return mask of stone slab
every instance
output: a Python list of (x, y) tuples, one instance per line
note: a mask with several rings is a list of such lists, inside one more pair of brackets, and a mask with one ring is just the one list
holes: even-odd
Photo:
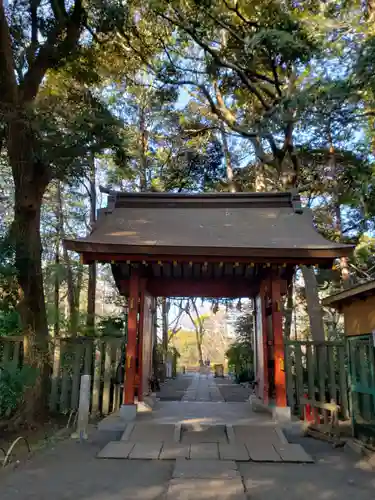
[(132, 421), (136, 419), (137, 411), (137, 405), (135, 404), (122, 404), (119, 412), (121, 419), (122, 419), (126, 422)]
[(197, 479), (194, 482), (188, 479), (173, 479), (170, 481), (167, 493), (166, 500), (246, 500), (246, 496), (244, 492), (244, 488), (241, 479), (236, 479), (227, 480), (213, 479)]
[(126, 426), (124, 433), (122, 435), (121, 440), (124, 441), (129, 441), (130, 439), (130, 437), (133, 431), (135, 426), (135, 422), (129, 422)]
[(257, 462), (282, 462), (281, 456), (277, 453), (273, 445), (268, 443), (244, 443), (247, 449), (251, 460)]
[(174, 432), (175, 428), (174, 424), (136, 424), (133, 429), (130, 436), (130, 440), (134, 442), (140, 443), (161, 442), (174, 442)]
[(240, 443), (234, 444), (225, 444), (219, 443), (219, 454), (220, 460), (248, 461), (250, 460), (249, 454), (244, 444)]
[(263, 444), (272, 445), (272, 444), (279, 445), (280, 443), (280, 438), (277, 433), (274, 426), (235, 426), (234, 431), (236, 438), (236, 440), (240, 442), (253, 444), (259, 446)]
[(218, 460), (219, 458), (218, 447), (218, 443), (194, 443), (190, 445), (190, 459)]
[(233, 426), (234, 425), (228, 424), (226, 426), (226, 432), (227, 438), (230, 444), (235, 444), (236, 440), (236, 437)]
[(190, 455), (190, 445), (184, 445), (177, 443), (164, 443), (159, 458), (162, 460), (173, 460), (179, 458), (184, 458), (188, 459)]
[(297, 444), (283, 444), (275, 448), (277, 452), (281, 457), (284, 462), (303, 463), (315, 463), (311, 456), (307, 454), (301, 445)]
[(171, 478), (200, 479), (226, 479), (226, 480), (238, 478), (240, 477), (237, 467), (234, 461), (225, 461), (213, 460), (209, 461), (205, 460), (187, 460), (179, 458), (176, 461), (175, 467)]
[(134, 447), (134, 443), (130, 443), (125, 441), (114, 441), (109, 443), (97, 454), (97, 458), (108, 459), (127, 459)]
[(158, 459), (161, 451), (162, 446), (163, 442), (153, 442), (149, 443), (136, 443), (129, 456), (129, 459), (154, 459), (152, 460)]
[(184, 443), (219, 443), (217, 442), (228, 443), (227, 438), (225, 425), (214, 425), (210, 426), (194, 425), (185, 425), (182, 427), (181, 442)]
[(118, 432), (123, 431), (126, 429), (127, 422), (122, 419), (119, 414), (116, 414), (106, 417), (98, 423), (98, 430), (101, 431), (114, 431)]

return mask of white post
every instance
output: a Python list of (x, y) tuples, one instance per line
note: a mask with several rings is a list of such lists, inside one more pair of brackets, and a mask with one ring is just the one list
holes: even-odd
[(72, 438), (88, 439), (88, 429), (89, 413), (90, 399), (91, 377), (90, 375), (82, 375), (81, 377), (80, 392), (78, 414), (77, 428), (76, 432), (72, 436)]

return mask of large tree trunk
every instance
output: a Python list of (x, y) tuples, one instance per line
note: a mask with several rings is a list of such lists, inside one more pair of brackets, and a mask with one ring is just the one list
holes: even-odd
[(46, 410), (48, 393), (49, 371), (48, 342), (48, 328), (46, 311), (41, 259), (42, 249), (40, 233), (40, 220), (42, 199), (48, 182), (42, 166), (30, 161), (34, 156), (32, 145), (31, 133), (21, 120), (8, 125), (8, 154), (12, 168), (15, 185), (15, 195), (14, 218), (11, 231), (12, 239), (15, 246), (15, 264), (17, 271), (17, 277), (21, 292), (20, 293), (19, 311), (24, 333), (24, 362), (36, 369), (37, 377), (34, 385), (25, 391), (25, 403), (21, 410), (21, 419), (31, 421)]
[(141, 104), (139, 114), (139, 142), (140, 164), (140, 191), (143, 192), (147, 191), (147, 173), (148, 163), (147, 159), (148, 141), (148, 132), (146, 128), (146, 112), (145, 108)]
[[(86, 325), (89, 331), (93, 333), (95, 329), (95, 321), (96, 289), (96, 278), (97, 270), (95, 262), (89, 265), (88, 289), (87, 300), (87, 314)], [(90, 177), (90, 227), (91, 231), (96, 221), (96, 181), (95, 160), (96, 159), (92, 158)]]
[[(68, 251), (64, 245), (63, 247), (63, 259), (65, 266), (66, 272), (67, 292), (67, 296), (69, 312), (68, 332), (70, 336), (75, 337), (77, 334), (78, 323), (77, 296), (77, 290), (74, 284), (74, 275)], [(64, 226), (64, 220), (63, 203), (61, 189), (61, 183), (57, 182), (58, 222), (59, 233), (63, 239), (65, 235)]]
[(310, 324), (310, 329), (312, 340), (317, 341), (324, 341), (325, 339), (323, 316), (323, 311), (320, 302), (318, 292), (318, 287), (313, 267), (301, 266), (303, 276), (305, 284), (307, 306)]
[(231, 155), (229, 149), (227, 138), (224, 126), (221, 122), (220, 124), (220, 130), (222, 141), (222, 148), (224, 156), (226, 168), (227, 181), (228, 185), (229, 192), (236, 193), (236, 189), (234, 181), (234, 176)]
[(59, 272), (60, 272), (59, 268), (60, 262), (60, 236), (59, 236), (56, 244), (55, 257), (55, 266), (54, 289), (54, 337), (58, 337), (60, 332), (60, 284)]
[(202, 366), (204, 365), (203, 358), (203, 354), (202, 347), (204, 332), (204, 325), (196, 304), (196, 300), (195, 298), (190, 300), (193, 307), (196, 316), (196, 320), (194, 321), (192, 317), (190, 316), (191, 319), (195, 328), (196, 334), (196, 341), (198, 357), (199, 365)]

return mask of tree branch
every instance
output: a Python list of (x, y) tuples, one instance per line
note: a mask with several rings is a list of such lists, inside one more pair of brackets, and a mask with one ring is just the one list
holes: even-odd
[(12, 47), (9, 28), (5, 13), (3, 1), (0, 1), (0, 96), (1, 102), (0, 115), (2, 116), (10, 111), (16, 103), (17, 99), (17, 84), (15, 76), (15, 65), (13, 56)]
[(76, 0), (69, 16), (56, 24), (48, 33), (46, 42), (42, 45), (33, 63), (25, 75), (19, 87), (23, 102), (30, 102), (36, 97), (41, 83), (47, 71), (60, 63), (61, 61), (72, 53), (76, 47), (84, 24), (86, 15), (82, 4), (82, 0)]

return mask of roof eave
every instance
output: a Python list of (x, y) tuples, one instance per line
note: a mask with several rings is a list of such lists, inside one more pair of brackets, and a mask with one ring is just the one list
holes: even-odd
[(113, 254), (124, 255), (146, 255), (150, 256), (165, 255), (188, 256), (186, 255), (199, 256), (204, 256), (209, 255), (217, 257), (243, 257), (250, 258), (254, 257), (263, 258), (272, 257), (282, 259), (295, 259), (297, 264), (298, 259), (317, 259), (317, 265), (319, 260), (333, 260), (340, 257), (348, 257), (352, 252), (354, 247), (347, 245), (323, 248), (313, 248), (309, 249), (303, 248), (256, 248), (234, 247), (230, 248), (210, 247), (175, 247), (156, 245), (152, 245), (148, 246), (144, 245), (128, 245), (112, 243), (92, 242), (85, 240), (71, 240), (65, 239), (64, 244), (67, 249), (73, 251), (80, 253)]

